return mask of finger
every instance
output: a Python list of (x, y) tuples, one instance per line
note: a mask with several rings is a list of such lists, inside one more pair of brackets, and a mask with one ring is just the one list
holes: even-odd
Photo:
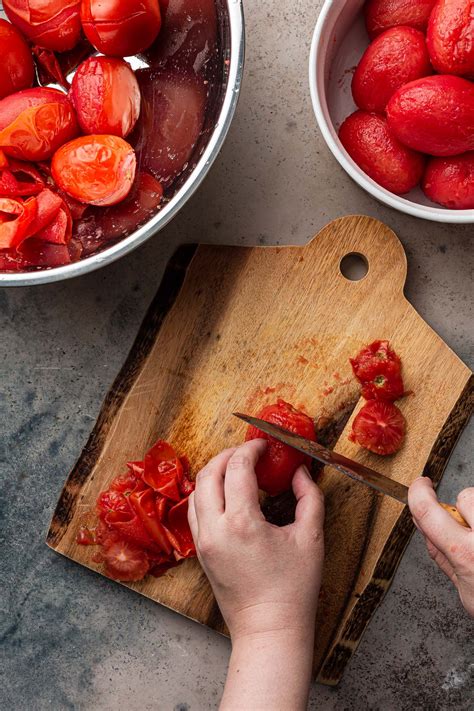
[(297, 469), (293, 478), (292, 485), (293, 491), (297, 500), (297, 504), (295, 514), (295, 524), (296, 528), (304, 531), (323, 531), (325, 510), (324, 503), (324, 496), (321, 490), (312, 479), (307, 467), (303, 465)]
[(196, 544), (198, 537), (198, 523), (195, 509), (194, 496), (194, 492), (192, 492), (188, 498), (188, 521), (193, 539)]
[(456, 522), (447, 511), (440, 506), (435, 492), (433, 488), (431, 480), (426, 477), (420, 477), (409, 487), (408, 502), (412, 514), (419, 528), (425, 536), (429, 538), (436, 548), (449, 557), (449, 549), (453, 540), (458, 540), (468, 534), (468, 530)]
[(470, 487), (460, 492), (457, 498), (456, 505), (458, 510), (469, 525), (471, 529), (474, 529), (474, 487)]
[(425, 540), (429, 555), (432, 559), (438, 566), (445, 575), (455, 584), (457, 583), (457, 578), (453, 568), (444, 554), (425, 536)]
[(236, 449), (228, 461), (224, 483), (225, 501), (225, 511), (231, 515), (243, 511), (256, 515), (261, 513), (258, 495), (258, 486), (255, 467), (260, 457), (266, 450), (267, 441), (263, 439), (256, 439), (247, 442)]
[(207, 465), (198, 473), (196, 480), (196, 486), (194, 494), (194, 506), (199, 527), (203, 526), (208, 527), (214, 524), (218, 516), (224, 513), (224, 478), (227, 464), (234, 452), (235, 448), (225, 450), (209, 461)]

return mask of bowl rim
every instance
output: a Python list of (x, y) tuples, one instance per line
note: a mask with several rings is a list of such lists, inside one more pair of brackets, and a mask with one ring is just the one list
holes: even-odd
[(144, 225), (136, 230), (130, 235), (104, 250), (71, 264), (38, 271), (14, 273), (0, 272), (0, 286), (26, 286), (58, 282), (94, 271), (117, 260), (135, 249), (167, 225), (196, 191), (208, 173), (221, 148), (228, 133), (238, 102), (242, 79), (245, 55), (245, 26), (242, 0), (226, 0), (229, 18), (230, 36), (230, 55), (227, 84), (221, 109), (211, 136), (207, 145), (189, 177), (169, 202)]
[(381, 202), (399, 211), (419, 218), (437, 222), (456, 224), (474, 224), (474, 210), (454, 210), (422, 205), (392, 193), (379, 185), (362, 171), (349, 155), (340, 142), (329, 114), (322, 72), (318, 73), (317, 69), (320, 58), (321, 39), (326, 28), (326, 21), (330, 11), (335, 4), (343, 6), (340, 0), (325, 0), (319, 15), (314, 29), (309, 57), (309, 82), (310, 92), (313, 109), (319, 128), (328, 147), (341, 166), (352, 179), (367, 192)]

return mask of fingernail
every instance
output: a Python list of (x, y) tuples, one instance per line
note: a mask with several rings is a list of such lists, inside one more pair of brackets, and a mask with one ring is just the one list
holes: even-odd
[(310, 479), (312, 479), (311, 475), (307, 466), (303, 464), (301, 467), (306, 476)]

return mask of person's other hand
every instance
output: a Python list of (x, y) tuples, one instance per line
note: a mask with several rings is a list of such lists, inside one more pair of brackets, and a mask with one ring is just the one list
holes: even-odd
[(439, 503), (431, 481), (428, 477), (419, 477), (411, 486), (409, 490), (408, 502), (415, 524), (425, 538), (429, 554), (445, 574), (449, 577), (456, 587), (465, 610), (474, 618), (474, 530), (474, 488), (467, 488), (459, 494), (456, 503), (457, 508), (471, 528), (466, 528), (457, 523)]
[(322, 492), (312, 480), (306, 468), (301, 466), (296, 472), (292, 484), (297, 503), (294, 523), (284, 527), (278, 527), (267, 522), (260, 509), (255, 466), (266, 445), (265, 440), (252, 440), (235, 449), (225, 450), (209, 462), (197, 476), (196, 489), (189, 502), (189, 520), (199, 560), (207, 575), (233, 640), (243, 636), (306, 629), (313, 624), (320, 586), (324, 552), (323, 533), (324, 505)]

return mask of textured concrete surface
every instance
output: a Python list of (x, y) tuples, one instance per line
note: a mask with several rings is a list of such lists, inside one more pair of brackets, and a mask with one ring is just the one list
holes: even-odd
[[(333, 160), (315, 127), (307, 85), (307, 52), (319, 2), (296, 0), (288, 10), (270, 0), (260, 0), (247, 6), (248, 58), (243, 95), (229, 139), (208, 180), (179, 218), (140, 250), (108, 268), (68, 283), (37, 288), (0, 291), (1, 337), (0, 381), (1, 385), (1, 610), (0, 708), (7, 710), (80, 709), (96, 711), (108, 709), (179, 711), (215, 708), (221, 695), (229, 652), (228, 641), (54, 554), (43, 544), (49, 521), (64, 480), (86, 440), (104, 396), (129, 349), (168, 258), (178, 242), (198, 240), (236, 244), (302, 243), (333, 217), (358, 212), (380, 217), (400, 235), (409, 256), (408, 296), (417, 309), (465, 361), (473, 365), (472, 318), (472, 227), (457, 228), (417, 221), (380, 206), (354, 185)], [(408, 548), (392, 588), (372, 622), (341, 685), (335, 690), (313, 685), (310, 709), (432, 710), (473, 708), (474, 665), (473, 626), (468, 622), (451, 587), (431, 563), (417, 535)], [(459, 490), (471, 483), (472, 428), (464, 434), (449, 464), (440, 492), (446, 500), (454, 499)]]

